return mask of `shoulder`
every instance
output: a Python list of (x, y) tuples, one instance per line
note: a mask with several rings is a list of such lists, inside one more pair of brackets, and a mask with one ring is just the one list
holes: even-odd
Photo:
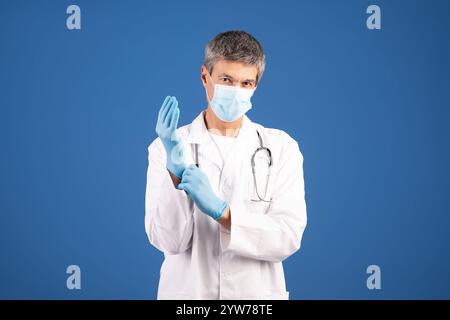
[(280, 129), (272, 128), (266, 128), (260, 124), (254, 123), (255, 126), (262, 136), (264, 145), (271, 150), (272, 156), (274, 160), (274, 163), (278, 163), (281, 167), (286, 165), (289, 167), (290, 165), (295, 166), (302, 164), (304, 159), (298, 142), (289, 134), (287, 132)]
[(263, 127), (263, 125), (256, 123), (253, 124), (263, 137), (264, 141), (267, 141), (267, 144), (270, 144), (272, 148), (280, 148), (284, 149), (299, 148), (299, 143), (290, 135), (286, 132), (280, 129)]

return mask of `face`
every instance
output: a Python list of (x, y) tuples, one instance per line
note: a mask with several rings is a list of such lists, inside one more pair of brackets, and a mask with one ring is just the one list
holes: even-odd
[(248, 89), (256, 89), (256, 85), (257, 69), (255, 65), (250, 65), (234, 61), (220, 60), (214, 65), (211, 76), (205, 66), (202, 64), (201, 75), (203, 86), (205, 87), (207, 96), (209, 101), (213, 98), (214, 92), (214, 85), (217, 84), (233, 86), (239, 86)]

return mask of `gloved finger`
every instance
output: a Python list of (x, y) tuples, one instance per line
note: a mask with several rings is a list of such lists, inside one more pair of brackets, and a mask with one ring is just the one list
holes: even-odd
[(182, 183), (179, 183), (176, 187), (176, 189), (180, 190), (184, 190), (185, 184), (181, 182)]
[(161, 125), (163, 125), (163, 120), (169, 109), (172, 98), (170, 95), (169, 97), (165, 102), (165, 103), (161, 109), (160, 111), (161, 111), (160, 115), (158, 120)]
[(170, 112), (171, 107), (174, 99), (173, 95), (167, 102), (167, 103), (163, 111), (162, 110), (161, 118), (161, 122), (164, 126), (165, 124), (165, 120)]
[(165, 127), (169, 127), (168, 126), (170, 122), (170, 119), (173, 114), (174, 109), (178, 106), (178, 103), (175, 97), (171, 97), (173, 98), (171, 99), (168, 111), (165, 116), (163, 120)]
[(187, 176), (191, 175), (191, 170), (188, 168), (190, 167), (186, 168), (183, 172), (183, 176)]
[(188, 175), (184, 175), (184, 173), (181, 180), (181, 183), (191, 183), (192, 181), (192, 177)]
[[(186, 168), (183, 173), (183, 177), (186, 176), (186, 177), (188, 176), (192, 176), (194, 174), (194, 170), (192, 166), (190, 166)], [(193, 166), (196, 168), (196, 167), (194, 164)]]
[(167, 103), (171, 96), (166, 96), (166, 97), (163, 103), (160, 108), (158, 115), (158, 119), (159, 121), (162, 117), (162, 113), (165, 108), (167, 105)]
[(191, 174), (188, 169), (187, 167), (184, 171), (183, 171), (181, 180), (183, 181), (183, 179), (186, 179), (191, 176)]
[(196, 165), (194, 164), (192, 164), (190, 165), (185, 169), (189, 171), (187, 172), (192, 172), (196, 170), (197, 169), (198, 169)]
[(189, 170), (188, 171), (191, 175), (195, 176), (200, 177), (204, 175), (202, 170), (195, 165), (193, 164), (188, 167)]
[(170, 123), (175, 111), (174, 105), (173, 103), (170, 107), (166, 116), (163, 123), (166, 128), (169, 128)]
[(173, 131), (177, 128), (179, 116), (180, 115), (180, 111), (178, 107), (177, 107), (175, 111), (173, 116), (169, 125), (170, 129), (174, 130)]
[(181, 182), (183, 183), (178, 184), (176, 188), (180, 190), (183, 190), (187, 192), (188, 193), (190, 193), (191, 187), (192, 186), (188, 183), (185, 183)]
[(166, 105), (162, 111), (160, 121), (163, 125), (166, 118), (171, 106), (174, 99), (173, 95), (172, 97), (170, 97), (166, 104)]
[(172, 120), (176, 113), (176, 111), (178, 108), (178, 102), (174, 96), (174, 102), (173, 100), (171, 107), (170, 105), (170, 110), (169, 110), (167, 115), (165, 119), (164, 120), (164, 124), (166, 128), (170, 128), (170, 125)]

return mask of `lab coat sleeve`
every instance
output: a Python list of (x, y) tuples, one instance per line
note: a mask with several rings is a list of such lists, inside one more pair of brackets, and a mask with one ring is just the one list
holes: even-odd
[(177, 254), (187, 250), (192, 246), (193, 223), (193, 204), (184, 191), (175, 188), (166, 167), (166, 153), (161, 141), (158, 137), (151, 144), (148, 149), (148, 164), (145, 203), (145, 229), (149, 240), (151, 244), (161, 251), (168, 254)]
[(252, 207), (242, 202), (237, 201), (230, 204), (231, 220), (231, 231), (221, 227), (221, 245), (223, 251), (229, 251), (242, 256), (265, 261), (280, 262), (299, 250), (303, 233), (307, 223), (306, 206), (304, 187), (303, 166), (303, 157), (296, 141), (286, 135), (289, 141), (282, 150), (283, 157), (279, 159), (280, 165), (275, 179), (271, 205), (266, 213), (252, 211)]

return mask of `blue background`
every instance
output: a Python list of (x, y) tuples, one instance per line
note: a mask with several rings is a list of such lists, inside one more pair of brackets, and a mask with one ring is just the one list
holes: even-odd
[[(267, 53), (267, 68), (248, 114), (254, 121), (286, 131), (298, 141), (303, 152), (309, 224), (305, 232), (301, 250), (285, 262), (287, 285), (293, 299), (450, 298), (450, 196), (449, 91), (450, 70), (449, 1), (200, 1), (0, 1), (0, 197), (0, 298), (74, 299), (85, 298), (155, 299), (162, 255), (148, 243), (144, 228), (144, 202), (148, 144), (154, 139), (157, 112), (165, 95), (177, 95), (181, 107), (180, 126), (188, 123), (207, 105), (199, 74), (206, 42), (222, 30), (245, 29), (260, 40)], [(82, 290), (66, 289), (66, 267), (72, 263), (82, 267)], [(366, 7), (378, 3), (382, 12), (382, 29), (371, 31), (366, 28)], [(66, 6), (75, 3), (81, 7), (81, 30), (66, 29)], [(381, 266), (381, 290), (366, 289), (366, 267), (372, 264)]]

